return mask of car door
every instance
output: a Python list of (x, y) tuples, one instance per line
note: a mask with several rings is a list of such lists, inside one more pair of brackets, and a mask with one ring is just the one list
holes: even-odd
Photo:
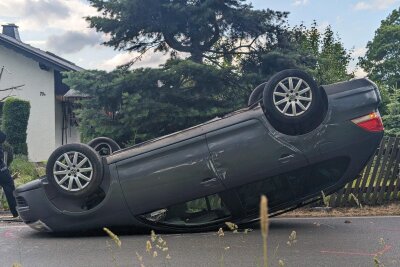
[(298, 168), (307, 164), (307, 160), (299, 149), (274, 137), (260, 120), (256, 119), (250, 119), (238, 123), (206, 134), (206, 137), (212, 160), (214, 169), (224, 184), (228, 189), (236, 187), (256, 181), (278, 174), (280, 172)]
[(118, 174), (121, 186), (128, 205), (134, 215), (141, 214), (170, 206), (208, 195), (214, 194), (223, 190), (223, 186), (211, 167), (209, 153), (204, 135), (199, 136), (175, 143), (123, 160), (117, 163)]

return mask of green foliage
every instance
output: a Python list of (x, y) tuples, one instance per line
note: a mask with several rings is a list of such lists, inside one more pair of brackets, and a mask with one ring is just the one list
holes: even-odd
[(334, 36), (334, 33), (329, 25), (323, 33), (318, 30), (318, 26), (315, 21), (309, 29), (303, 25), (298, 26), (281, 32), (278, 37), (278, 42), (273, 45), (266, 43), (262, 50), (261, 48), (258, 54), (249, 56), (243, 59), (242, 65), (244, 73), (258, 73), (259, 79), (266, 80), (272, 75), (278, 71), (291, 68), (302, 69), (312, 74), (319, 84), (327, 84), (350, 79), (353, 75), (347, 73), (347, 68), (351, 59), (351, 51), (346, 50), (341, 42), (340, 38)]
[(347, 80), (353, 77), (353, 75), (347, 73), (347, 68), (351, 59), (351, 52), (347, 51), (344, 47), (339, 38), (335, 38), (332, 30), (330, 26), (328, 26), (322, 36), (321, 41), (321, 49), (317, 56), (317, 69), (316, 67), (317, 74), (317, 78), (320, 84), (327, 84)]
[(389, 86), (393, 86), (400, 87), (400, 8), (394, 10), (385, 20), (382, 20), (380, 27), (376, 30), (375, 35), (372, 41), (368, 42), (366, 55), (360, 59), (360, 65), (364, 70), (368, 72), (370, 78), (375, 81), (387, 84)]
[(29, 162), (27, 156), (23, 155), (16, 155), (14, 160), (10, 166), (10, 169), (12, 173), (18, 172), (21, 175), (25, 175), (33, 177), (39, 177), (39, 174), (35, 167), (34, 163)]
[(2, 125), (3, 112), (3, 108), (4, 102), (0, 102), (0, 125)]
[(10, 172), (14, 175), (14, 174), (18, 173), (17, 177), (19, 177), (15, 180), (16, 186), (17, 186), (21, 185), (36, 179), (44, 175), (45, 171), (46, 170), (42, 167), (37, 167), (35, 163), (29, 162), (28, 158), (24, 155), (16, 155), (15, 158), (11, 164), (9, 168), (10, 168)]
[(8, 98), (5, 102), (3, 106), (3, 117), (2, 126), (4, 131), (7, 136), (8, 143), (13, 147), (15, 154), (22, 154), (27, 155), (27, 146), (26, 142), (27, 134), (27, 128), (30, 111), (30, 105), (28, 101), (21, 100), (16, 98)]
[(380, 27), (375, 31), (375, 35), (372, 41), (368, 42), (366, 55), (360, 59), (359, 65), (367, 72), (370, 78), (379, 84), (382, 97), (382, 104), (380, 108), (385, 128), (385, 134), (392, 136), (400, 136), (400, 93), (398, 89), (400, 85), (400, 8), (392, 11), (390, 15), (386, 19), (381, 21)]
[(383, 98), (385, 115), (383, 117), (383, 121), (385, 128), (385, 134), (392, 136), (400, 136), (400, 91), (393, 88), (388, 88), (384, 86), (381, 86), (381, 92), (384, 92), (386, 98)]
[(108, 73), (104, 71), (90, 70), (92, 71), (73, 72), (67, 73), (67, 77), (64, 82), (74, 88), (79, 88), (80, 91), (93, 97), (81, 102), (81, 109), (76, 111), (80, 121), (80, 131), (82, 136), (83, 142), (87, 142), (95, 137), (102, 136), (107, 136), (119, 141), (129, 139), (130, 135), (129, 131), (120, 122), (116, 117), (122, 102), (122, 92), (124, 88), (123, 80), (125, 76), (126, 72), (118, 70)]
[(388, 109), (387, 105), (391, 102), (392, 89), (391, 91), (388, 86), (384, 84), (378, 83), (377, 85), (379, 89), (381, 96), (382, 100), (379, 107), (379, 111), (382, 117), (383, 116), (388, 114)]
[(251, 4), (244, 0), (231, 0), (227, 1), (213, 0), (204, 1), (196, 0), (185, 1), (177, 0), (133, 0), (129, 1), (121, 0), (108, 1), (104, 0), (89, 0), (90, 4), (101, 12), (101, 16), (95, 16), (87, 18), (92, 28), (110, 35), (110, 40), (106, 42), (106, 45), (121, 49), (143, 53), (153, 48), (157, 51), (167, 52), (171, 50), (172, 54), (179, 52), (185, 52), (190, 54), (193, 61), (202, 62), (204, 57), (212, 60), (216, 58), (230, 56), (246, 49), (248, 53), (252, 48), (246, 44), (242, 44), (243, 39), (256, 40), (262, 36), (269, 38), (277, 31), (285, 20), (287, 13), (277, 12), (270, 10), (254, 10)]
[(78, 88), (84, 93), (89, 94), (92, 98), (82, 101), (80, 110), (76, 112), (80, 120), (80, 128), (84, 142), (98, 136), (108, 136), (120, 143), (135, 143), (171, 133), (198, 124), (236, 109), (246, 103), (249, 92), (249, 88), (232, 68), (218, 68), (213, 66), (196, 63), (190, 60), (170, 60), (162, 68), (150, 69), (136, 69), (131, 71), (118, 69), (110, 73), (95, 71), (86, 71), (78, 73), (68, 73), (64, 82), (71, 87)]
[[(92, 97), (81, 102), (77, 115), (80, 121), (83, 142), (99, 136), (106, 136), (112, 138), (121, 144), (129, 145), (184, 129), (230, 112), (246, 105), (247, 99), (252, 89), (278, 71), (290, 68), (300, 68), (312, 73), (320, 83), (329, 83), (348, 79), (347, 69), (351, 53), (344, 48), (339, 38), (335, 37), (329, 26), (324, 33), (319, 32), (315, 22), (309, 30), (303, 25), (293, 29), (285, 28), (285, 19), (288, 14), (269, 10), (255, 10), (243, 0), (218, 1), (142, 0), (122, 1), (90, 0), (91, 5), (102, 11), (101, 15), (88, 18), (92, 27), (101, 32), (110, 34), (110, 40), (105, 44), (115, 48), (144, 53), (152, 48), (164, 52), (171, 51), (171, 59), (159, 68), (145, 68), (129, 70), (130, 65), (123, 66), (109, 73), (102, 71), (87, 71), (75, 73), (68, 73), (64, 83)], [(190, 58), (186, 60), (177, 59), (177, 52), (189, 53)]]

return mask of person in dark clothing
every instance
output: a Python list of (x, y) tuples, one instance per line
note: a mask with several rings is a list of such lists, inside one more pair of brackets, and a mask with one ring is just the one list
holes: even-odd
[(13, 192), (15, 189), (14, 181), (8, 169), (7, 165), (8, 164), (4, 162), (4, 154), (2, 146), (6, 139), (6, 135), (1, 131), (0, 132), (0, 185), (3, 189), (4, 193), (5, 193), (8, 204), (13, 217), (18, 217), (18, 214), (16, 210), (16, 201), (14, 195), (13, 197)]

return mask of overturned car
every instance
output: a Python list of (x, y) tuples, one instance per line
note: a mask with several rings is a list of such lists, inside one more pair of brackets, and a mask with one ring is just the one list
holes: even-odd
[(319, 87), (310, 75), (298, 70), (286, 70), (276, 74), (267, 82), (257, 87), (250, 96), (248, 107), (182, 131), (123, 149), (110, 138), (97, 138), (89, 144), (67, 144), (56, 149), (49, 158), (45, 176), (16, 189), (17, 209), (24, 222), (36, 230), (59, 232), (100, 228), (106, 226), (129, 226), (174, 232), (210, 230), (219, 227), (228, 221), (241, 225), (257, 219), (260, 195), (266, 195), (269, 199), (270, 210), (272, 214), (300, 206), (324, 192), (329, 195), (356, 178), (377, 148), (383, 136), (383, 127), (378, 108), (381, 98), (377, 86), (367, 79), (360, 79)]

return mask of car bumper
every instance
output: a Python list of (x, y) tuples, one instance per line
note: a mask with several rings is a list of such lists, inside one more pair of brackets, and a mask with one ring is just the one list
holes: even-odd
[(84, 231), (90, 229), (100, 229), (104, 227), (121, 226), (130, 226), (135, 225), (133, 217), (127, 208), (120, 189), (119, 183), (112, 183), (111, 187), (102, 203), (90, 210), (83, 210), (79, 212), (74, 212), (58, 209), (54, 203), (54, 199), (49, 199), (45, 189), (46, 180), (39, 179), (17, 188), (14, 193), (17, 201), (17, 210), (21, 218), (27, 225), (36, 230), (47, 232), (61, 232)]
[(53, 230), (44, 222), (47, 218), (61, 215), (61, 212), (56, 209), (48, 199), (42, 186), (41, 185), (41, 180), (38, 179), (20, 187), (15, 190), (14, 194), (16, 198), (17, 204), (16, 208), (18, 212), (20, 217), (27, 225), (36, 230), (49, 232)]

